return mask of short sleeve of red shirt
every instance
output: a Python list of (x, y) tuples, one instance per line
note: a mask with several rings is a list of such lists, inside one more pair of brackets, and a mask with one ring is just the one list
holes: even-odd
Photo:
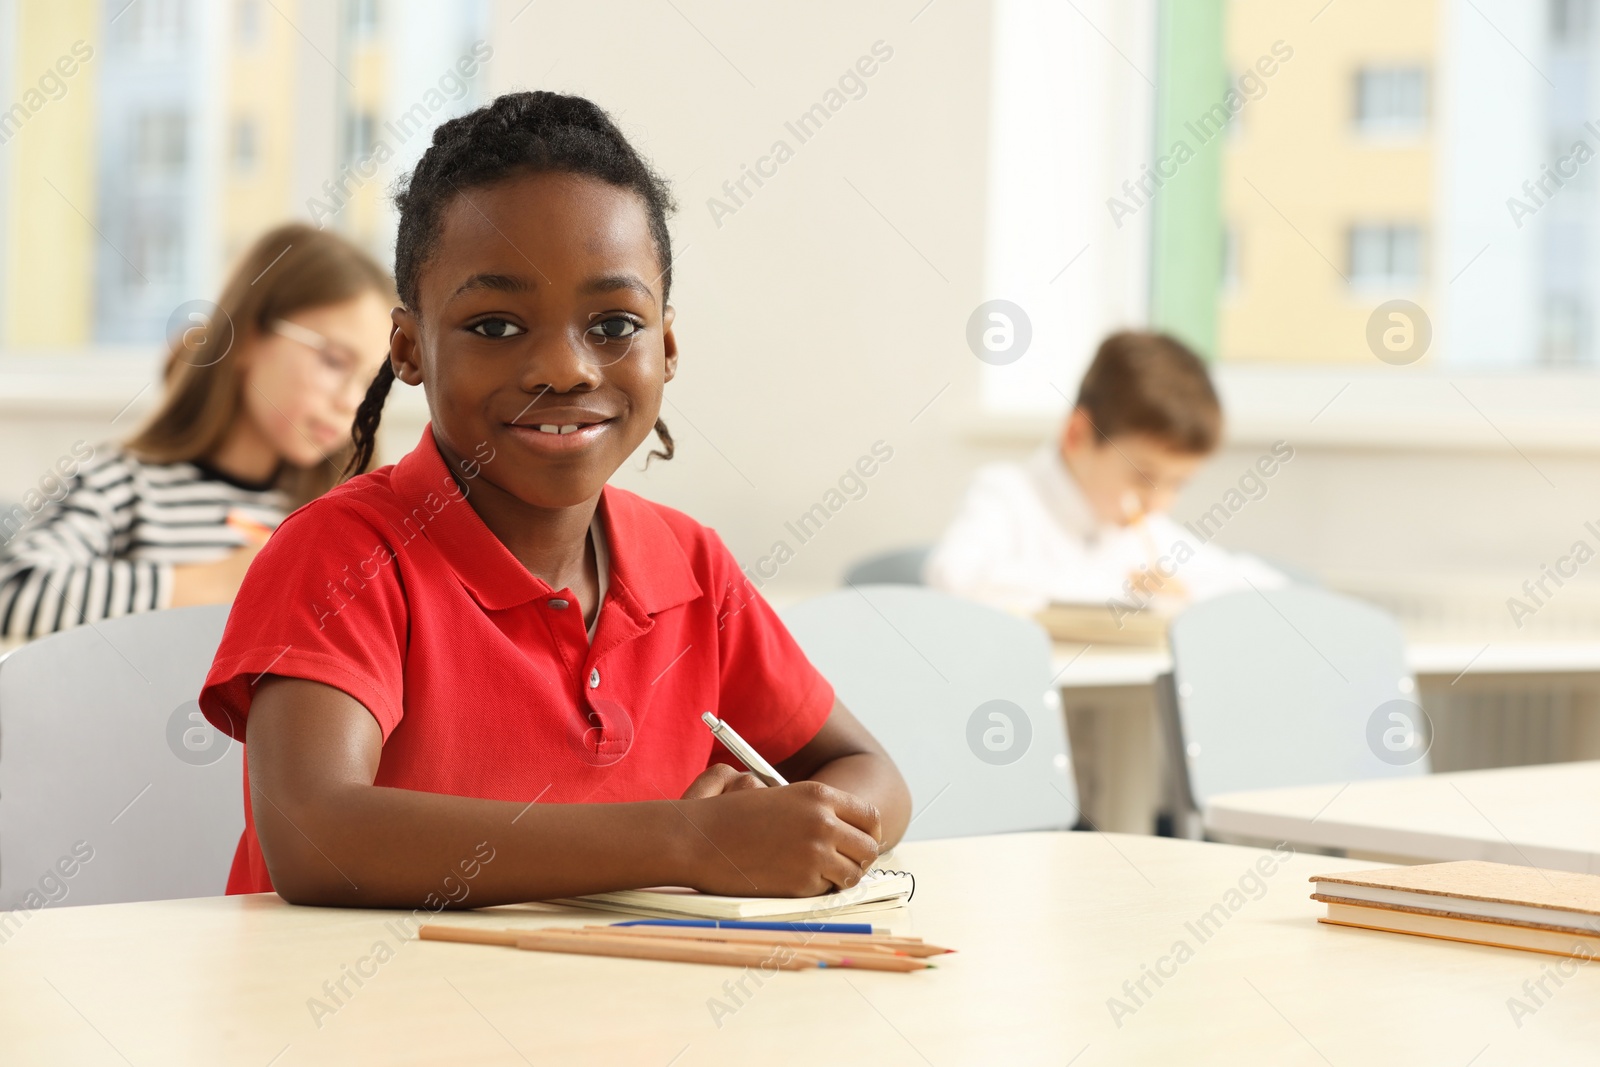
[(256, 682), (266, 673), (320, 682), (349, 694), (373, 713), (386, 740), (402, 718), (407, 611), (399, 573), (380, 517), (350, 492), (338, 492), (310, 503), (289, 517), (276, 531), (254, 561), (232, 607), (218, 652), (201, 695), (201, 707), (211, 724), (241, 741)]
[[(718, 714), (747, 741), (773, 763), (790, 757), (814, 737), (826, 722), (834, 702), (834, 689), (806, 657), (775, 611), (738, 567), (733, 556), (714, 533), (706, 532), (708, 548), (716, 557), (720, 580), (710, 592), (716, 601), (722, 702)], [(713, 748), (714, 761), (739, 765), (720, 745)]]

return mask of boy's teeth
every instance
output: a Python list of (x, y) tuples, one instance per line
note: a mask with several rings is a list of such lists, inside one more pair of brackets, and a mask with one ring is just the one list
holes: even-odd
[(560, 431), (557, 426), (549, 424), (542, 424), (537, 427), (540, 432), (551, 434), (558, 434)]
[(579, 427), (575, 424), (571, 425), (566, 425), (562, 426), (560, 432), (563, 434), (567, 434), (576, 431)]
[(549, 434), (563, 435), (574, 432), (581, 427), (575, 424), (561, 426), (557, 426), (552, 424), (541, 424), (536, 428), (541, 432)]

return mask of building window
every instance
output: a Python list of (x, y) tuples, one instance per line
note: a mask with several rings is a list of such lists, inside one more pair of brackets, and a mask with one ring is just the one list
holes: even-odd
[(182, 172), (187, 158), (186, 134), (187, 115), (181, 110), (144, 111), (136, 116), (133, 128), (132, 153), (132, 169), (137, 176), (146, 178), (174, 176)]
[(134, 3), (120, 4), (113, 0), (111, 22), (115, 37), (118, 41), (132, 46), (140, 52), (149, 55), (165, 53), (181, 45), (185, 36), (185, 0), (138, 0)]
[(256, 123), (253, 119), (245, 117), (234, 120), (230, 133), (230, 151), (231, 165), (236, 172), (247, 173), (255, 170), (259, 156), (259, 148)]
[(161, 225), (158, 219), (151, 217), (134, 229), (128, 251), (129, 261), (122, 273), (124, 289), (131, 293), (150, 287), (158, 290), (181, 284), (184, 275), (183, 236), (176, 225)]
[(1582, 45), (1590, 35), (1593, 24), (1593, 0), (1550, 0), (1549, 7), (1551, 37), (1557, 44)]
[(1222, 238), (1222, 250), (1221, 286), (1224, 294), (1231, 294), (1237, 291), (1239, 284), (1239, 253), (1237, 231), (1234, 226), (1225, 226)]
[(1422, 232), (1420, 227), (1407, 225), (1358, 225), (1351, 228), (1349, 236), (1349, 280), (1352, 287), (1375, 290), (1405, 290), (1417, 288), (1422, 280)]
[(376, 144), (376, 133), (377, 125), (375, 116), (368, 112), (352, 112), (346, 114), (343, 134), (345, 162), (352, 165), (368, 158), (373, 154)]
[(261, 0), (238, 0), (236, 7), (236, 24), (235, 29), (237, 42), (241, 48), (254, 48), (260, 43), (262, 26)]
[(1542, 363), (1556, 366), (1571, 366), (1587, 363), (1589, 354), (1589, 309), (1586, 301), (1579, 296), (1568, 294), (1547, 294), (1543, 306), (1543, 328)]
[(1427, 122), (1427, 73), (1421, 67), (1366, 67), (1357, 72), (1356, 124), (1363, 133), (1417, 132), (1425, 129)]
[(350, 0), (347, 10), (349, 30), (352, 38), (357, 41), (372, 40), (377, 34), (379, 22), (378, 0)]

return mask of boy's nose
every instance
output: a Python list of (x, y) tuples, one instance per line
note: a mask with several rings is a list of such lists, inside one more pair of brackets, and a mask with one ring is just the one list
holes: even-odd
[(592, 388), (598, 385), (602, 377), (600, 368), (585, 358), (583, 335), (574, 337), (564, 333), (537, 345), (523, 370), (522, 387), (529, 392), (547, 388), (559, 394), (586, 386)]

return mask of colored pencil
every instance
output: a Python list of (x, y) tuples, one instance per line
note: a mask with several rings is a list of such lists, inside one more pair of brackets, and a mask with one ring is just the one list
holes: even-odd
[(722, 931), (703, 929), (677, 931), (618, 929), (614, 927), (515, 929), (492, 929), (425, 924), (418, 933), (422, 939), (513, 947), (526, 950), (675, 961), (789, 970), (823, 967), (866, 969), (899, 972), (928, 969), (934, 966), (919, 956), (950, 951), (933, 945), (883, 943), (858, 934), (855, 942), (838, 935), (822, 943), (810, 943), (798, 935), (779, 932), (762, 941), (748, 937), (757, 931)]

